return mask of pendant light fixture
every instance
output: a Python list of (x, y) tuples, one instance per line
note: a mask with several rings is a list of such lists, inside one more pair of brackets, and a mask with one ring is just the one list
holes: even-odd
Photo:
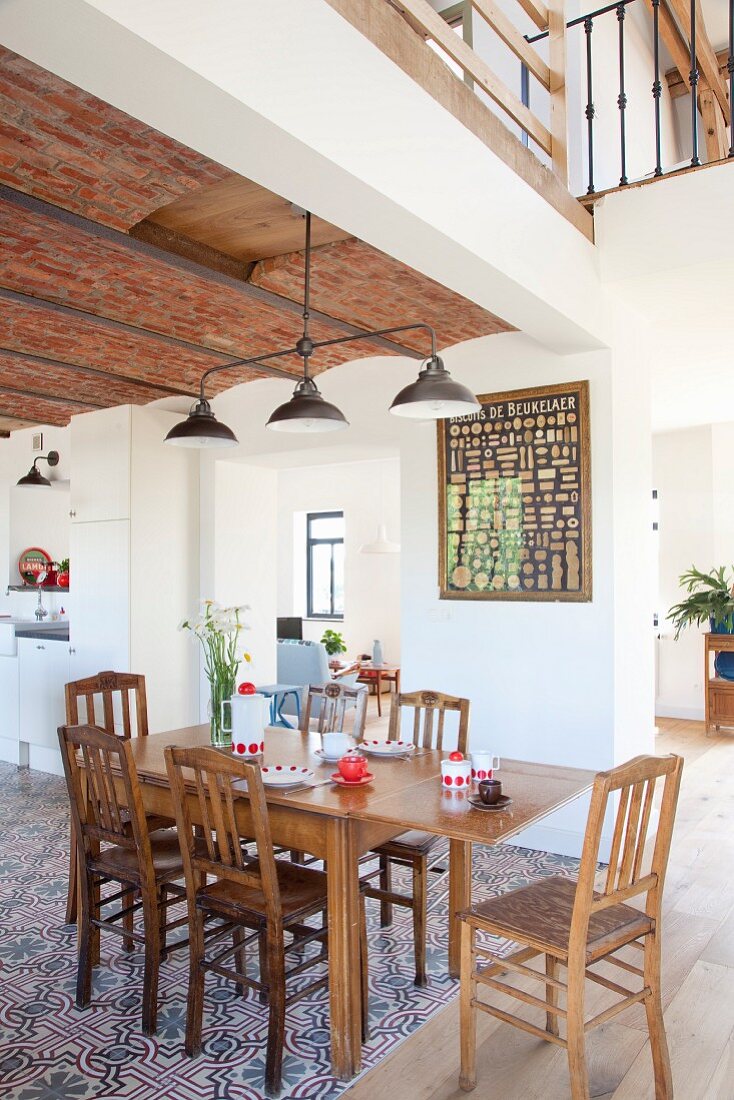
[(401, 548), (399, 543), (392, 542), (387, 537), (387, 529), (385, 524), (379, 523), (377, 530), (377, 536), (373, 541), (361, 545), (359, 549), (360, 553), (379, 554), (390, 554), (399, 553)]
[(34, 460), (33, 464), (28, 473), (17, 482), (17, 487), (30, 488), (51, 488), (52, 482), (41, 474), (37, 467), (38, 461), (46, 461), (50, 467), (55, 467), (59, 462), (59, 452), (52, 450), (45, 456), (39, 456)]
[(321, 432), (343, 430), (349, 426), (348, 421), (337, 407), (324, 399), (313, 379), (309, 376), (308, 361), (314, 350), (314, 344), (309, 335), (311, 252), (311, 214), (306, 211), (305, 263), (303, 316), (303, 333), (296, 345), (296, 351), (303, 361), (303, 377), (296, 386), (290, 400), (276, 408), (266, 425), (273, 430), (284, 432)]
[(303, 319), (303, 333), (294, 347), (211, 367), (201, 376), (199, 400), (192, 405), (186, 420), (174, 426), (166, 436), (165, 442), (183, 447), (230, 447), (238, 445), (237, 437), (231, 429), (217, 420), (205, 395), (205, 383), (208, 376), (223, 370), (246, 366), (256, 366), (259, 372), (293, 381), (293, 373), (266, 361), (297, 354), (302, 360), (302, 374), (289, 400), (274, 410), (266, 424), (270, 429), (281, 432), (312, 433), (342, 430), (350, 426), (343, 413), (323, 397), (309, 371), (309, 360), (316, 349), (418, 330), (426, 331), (430, 335), (431, 351), (415, 382), (401, 390), (393, 402), (390, 411), (397, 415), (419, 419), (437, 419), (475, 414), (480, 407), (475, 396), (468, 388), (453, 380), (437, 353), (437, 338), (432, 327), (424, 323), (410, 324), (314, 342), (309, 333), (311, 262), (311, 213), (305, 211), (305, 261)]

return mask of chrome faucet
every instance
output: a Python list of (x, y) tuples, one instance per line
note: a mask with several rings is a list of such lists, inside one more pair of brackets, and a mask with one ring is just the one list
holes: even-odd
[(48, 615), (48, 611), (43, 607), (42, 600), (42, 591), (39, 587), (38, 594), (38, 603), (35, 612), (35, 617), (39, 623)]

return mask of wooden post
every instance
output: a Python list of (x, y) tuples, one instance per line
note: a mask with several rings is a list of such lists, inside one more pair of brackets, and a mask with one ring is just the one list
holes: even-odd
[(568, 138), (566, 92), (566, 21), (564, 0), (551, 0), (548, 4), (549, 35), (550, 103), (551, 158), (553, 170), (564, 186), (568, 188)]

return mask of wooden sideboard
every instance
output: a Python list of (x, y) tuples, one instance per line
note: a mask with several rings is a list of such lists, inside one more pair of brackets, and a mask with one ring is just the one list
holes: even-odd
[(734, 635), (707, 633), (703, 636), (705, 640), (705, 667), (704, 674), (705, 696), (705, 723), (706, 733), (724, 727), (734, 727), (734, 682), (717, 676), (712, 666), (712, 658), (719, 652), (734, 653)]

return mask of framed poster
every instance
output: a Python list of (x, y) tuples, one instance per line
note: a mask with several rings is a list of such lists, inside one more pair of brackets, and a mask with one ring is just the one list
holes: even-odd
[(439, 582), (441, 599), (590, 601), (592, 593), (589, 407), (589, 382), (583, 381), (523, 390), (477, 396), (482, 408), (477, 414), (438, 421), (439, 537)]

